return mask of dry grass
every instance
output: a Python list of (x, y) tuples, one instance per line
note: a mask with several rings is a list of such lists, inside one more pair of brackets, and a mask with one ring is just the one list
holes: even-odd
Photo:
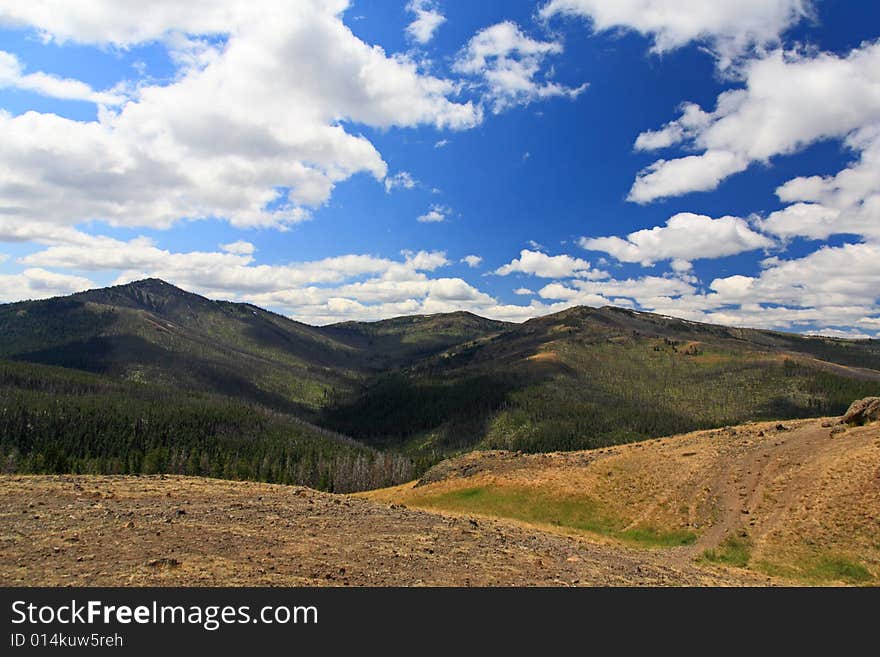
[(529, 455), (506, 453), (472, 453), (445, 465), (439, 480), (417, 487), (409, 485), (363, 494), (371, 498), (422, 508), (511, 518), (553, 531), (580, 534), (592, 540), (621, 542), (661, 548), (682, 545), (669, 551), (671, 560), (694, 560), (764, 573), (810, 584), (878, 584), (880, 572), (880, 425), (853, 428), (835, 436), (819, 419), (784, 423), (757, 423), (584, 452)]

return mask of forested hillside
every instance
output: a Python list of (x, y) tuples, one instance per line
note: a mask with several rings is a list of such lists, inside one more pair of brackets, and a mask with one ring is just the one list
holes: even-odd
[[(400, 480), (450, 454), (478, 447), (538, 451), (582, 449), (761, 419), (781, 419), (841, 413), (854, 398), (880, 394), (880, 340), (854, 341), (712, 325), (616, 308), (574, 308), (519, 324), (492, 321), (464, 312), (312, 327), (248, 304), (213, 301), (153, 279), (59, 298), (0, 306), (0, 356), (2, 363), (2, 455), (6, 470), (32, 472), (171, 472), (308, 484), (327, 489), (356, 489)], [(333, 436), (334, 432), (358, 440), (359, 445)]]
[(103, 377), (51, 367), (0, 361), (0, 467), (5, 473), (182, 474), (304, 485), (323, 490), (342, 492), (361, 490), (408, 480), (413, 475), (411, 460), (398, 455), (380, 453), (344, 437), (309, 425), (293, 417), (229, 398), (206, 394), (187, 393), (144, 384), (114, 382)]

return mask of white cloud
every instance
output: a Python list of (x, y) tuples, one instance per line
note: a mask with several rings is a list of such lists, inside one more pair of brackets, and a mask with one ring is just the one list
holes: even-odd
[(515, 105), (525, 105), (536, 100), (557, 97), (577, 98), (589, 85), (583, 84), (573, 88), (545, 79), (539, 79), (544, 60), (551, 55), (559, 55), (564, 51), (560, 41), (541, 41), (533, 39), (524, 34), (514, 22), (505, 21), (483, 29), (477, 33), (457, 56), (453, 67), (458, 73), (482, 77), (486, 100), (491, 104), (493, 112), (499, 113)]
[[(148, 7), (141, 3), (122, 3), (111, 0), (80, 0), (75, 7), (63, 0), (34, 2), (27, 0), (9, 0), (0, 7), (0, 25), (35, 27), (44, 39), (63, 43), (69, 41), (96, 45), (107, 44), (123, 47), (160, 39), (170, 33), (221, 34), (235, 29), (250, 13), (246, 2), (213, 2), (209, 0), (193, 0), (184, 4), (174, 0), (153, 0)], [(337, 1), (337, 11), (341, 7)]]
[(748, 162), (745, 157), (728, 151), (708, 151), (702, 155), (687, 156), (672, 160), (658, 160), (639, 173), (628, 195), (628, 200), (640, 203), (646, 203), (662, 198), (675, 196), (694, 191), (708, 191), (716, 189), (722, 180), (735, 173), (741, 172), (747, 168)]
[(686, 139), (693, 139), (698, 132), (708, 126), (711, 121), (711, 115), (702, 110), (699, 106), (693, 103), (683, 103), (680, 108), (681, 114), (679, 118), (668, 123), (660, 130), (643, 132), (637, 137), (634, 147), (637, 151), (647, 151), (665, 148), (680, 143)]
[(813, 239), (826, 239), (833, 234), (854, 234), (873, 241), (880, 240), (880, 123), (871, 128), (859, 131), (847, 139), (847, 144), (853, 151), (861, 153), (858, 160), (835, 175), (826, 177), (815, 176), (795, 178), (780, 186), (776, 192), (780, 200), (793, 204), (771, 214), (761, 223), (762, 230), (787, 238), (801, 236)]
[(522, 273), (544, 278), (567, 278), (571, 277), (596, 278), (606, 277), (607, 273), (592, 269), (591, 264), (587, 261), (567, 255), (550, 256), (542, 252), (523, 249), (520, 253), (520, 257), (495, 270), (495, 274), (503, 276), (515, 273)]
[(528, 296), (536, 294), (533, 290), (523, 287), (518, 288), (513, 290), (514, 294), (522, 296)]
[(623, 262), (637, 262), (647, 266), (661, 260), (674, 260), (677, 271), (685, 271), (690, 268), (689, 262), (696, 259), (723, 257), (757, 249), (766, 249), (776, 245), (772, 240), (752, 230), (744, 219), (730, 216), (714, 219), (707, 216), (690, 213), (679, 213), (668, 219), (665, 225), (630, 233), (625, 239), (617, 237), (580, 238), (579, 243), (583, 249), (606, 252)]
[(252, 243), (242, 240), (237, 241), (221, 245), (221, 249), (228, 253), (236, 255), (251, 255), (255, 253), (256, 248)]
[(691, 283), (678, 277), (645, 276), (637, 279), (614, 279), (595, 281), (576, 279), (564, 283), (552, 283), (539, 290), (538, 294), (544, 299), (561, 299), (574, 303), (593, 306), (611, 304), (610, 299), (615, 298), (620, 306), (619, 299), (634, 299), (640, 306), (650, 306), (659, 299), (694, 294), (697, 290)]
[(45, 96), (66, 100), (74, 100), (85, 101), (105, 105), (119, 105), (127, 99), (124, 95), (110, 91), (97, 92), (87, 84), (79, 80), (59, 77), (41, 72), (25, 73), (23, 66), (15, 54), (0, 50), (0, 88), (11, 87), (36, 93)]
[(870, 244), (849, 244), (838, 247), (824, 247), (804, 257), (787, 260), (772, 258), (764, 261), (765, 269), (757, 277), (737, 276), (716, 279), (710, 284), (711, 289), (721, 295), (721, 300), (730, 303), (744, 302), (769, 303), (802, 307), (849, 306), (875, 306), (880, 296), (880, 286), (876, 285), (880, 277), (880, 245)]
[(670, 160), (659, 160), (640, 173), (632, 188), (629, 199), (642, 203), (687, 192), (713, 190), (726, 177), (744, 170), (753, 162), (768, 162), (772, 157), (794, 153), (817, 141), (846, 138), (852, 148), (863, 148), (874, 141), (865, 134), (875, 134), (880, 120), (880, 42), (866, 43), (845, 55), (824, 53), (806, 54), (777, 50), (757, 59), (746, 61), (741, 68), (745, 88), (726, 91), (719, 96), (714, 112), (708, 113), (691, 104), (684, 104), (681, 117), (660, 130), (642, 133), (636, 141), (637, 148), (644, 149), (667, 146), (682, 142), (703, 153)]
[(436, 223), (445, 222), (452, 211), (450, 208), (436, 204), (431, 206), (427, 212), (417, 217), (417, 221), (421, 223)]
[(32, 221), (17, 219), (12, 212), (13, 216), (4, 216), (0, 213), (0, 242), (35, 242), (41, 244), (78, 244), (91, 243), (93, 237), (69, 226), (60, 226), (50, 223), (38, 221)]
[(424, 45), (431, 41), (435, 33), (446, 20), (434, 0), (409, 0), (405, 10), (415, 15), (415, 19), (406, 27), (407, 35), (417, 43)]
[(386, 193), (390, 193), (395, 188), (411, 189), (416, 186), (417, 182), (408, 171), (401, 171), (391, 176), (387, 176), (384, 181)]
[(652, 52), (663, 53), (682, 47), (693, 41), (705, 42), (716, 55), (722, 68), (727, 66), (732, 60), (754, 47), (764, 47), (775, 44), (787, 29), (810, 13), (811, 3), (806, 0), (550, 0), (539, 12), (545, 18), (561, 15), (578, 16), (589, 20), (593, 29), (598, 32), (619, 29), (633, 30), (653, 39)]
[[(388, 168), (377, 150), (365, 137), (345, 131), (343, 120), (378, 127), (432, 125), (438, 128), (465, 129), (481, 122), (481, 110), (472, 103), (451, 99), (459, 90), (457, 83), (421, 73), (418, 64), (404, 55), (391, 55), (358, 39), (340, 19), (347, 2), (253, 0), (232, 2), (219, 7), (207, 2), (181, 4), (168, 1), (121, 5), (110, 0), (5, 4), (2, 22), (35, 27), (50, 39), (128, 46), (160, 38), (179, 66), (177, 77), (165, 86), (145, 83), (119, 111), (100, 111), (98, 121), (82, 122), (30, 111), (15, 117), (0, 113), (0, 216), (70, 225), (97, 218), (118, 225), (165, 227), (183, 218), (223, 217), (238, 226), (285, 226), (308, 218), (310, 209), (326, 202), (336, 184), (362, 171), (384, 180)], [(221, 35), (220, 45), (190, 35)]]
[(442, 148), (448, 145), (451, 142), (447, 139), (443, 139), (436, 141), (434, 145), (435, 148)]
[(460, 261), (466, 264), (471, 268), (476, 268), (482, 263), (483, 259), (481, 256), (473, 255), (467, 255)]
[(815, 330), (806, 332), (807, 335), (841, 338), (853, 340), (869, 339), (874, 337), (874, 335), (853, 329), (840, 329), (829, 327), (824, 327)]
[(27, 268), (21, 274), (0, 275), (0, 302), (9, 302), (22, 300), (39, 299), (65, 295), (89, 289), (94, 287), (91, 281), (83, 277), (60, 274), (37, 268)]

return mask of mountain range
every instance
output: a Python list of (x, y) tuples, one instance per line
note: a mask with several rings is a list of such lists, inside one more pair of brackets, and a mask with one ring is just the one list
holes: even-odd
[[(489, 320), (466, 312), (311, 326), (246, 303), (209, 300), (154, 278), (57, 298), (0, 305), (0, 392), (6, 424), (0, 445), (9, 470), (144, 469), (143, 463), (120, 465), (127, 451), (158, 452), (159, 469), (276, 481), (300, 481), (327, 488), (340, 466), (351, 480), (357, 457), (371, 464), (373, 474), (344, 486), (353, 490), (381, 477), (386, 484), (421, 470), (445, 456), (474, 448), (501, 448), (533, 452), (582, 449), (755, 420), (840, 414), (853, 399), (880, 393), (880, 341), (840, 339), (707, 324), (615, 307), (576, 307), (519, 324)], [(189, 427), (186, 450), (175, 440), (173, 416), (164, 419), (170, 429), (147, 444), (118, 442), (112, 457), (100, 440), (86, 450), (69, 436), (82, 433), (67, 421), (51, 432), (64, 447), (62, 460), (35, 462), (35, 437), (11, 424), (10, 408), (29, 417), (64, 400), (79, 413), (87, 396), (90, 409), (113, 408), (115, 416), (141, 406), (157, 413), (157, 398), (173, 400), (172, 407), (236, 408), (235, 430)], [(268, 430), (277, 446), (286, 434), (299, 436), (299, 451), (283, 453), (297, 462), (304, 441), (312, 445), (310, 472), (270, 465), (272, 450), (257, 447)], [(194, 444), (208, 446), (220, 436), (239, 436), (222, 450), (222, 465), (191, 455)], [(246, 417), (259, 417), (269, 429), (252, 426)], [(347, 466), (338, 465), (339, 450), (346, 452)], [(40, 437), (40, 454), (52, 446)], [(110, 441), (109, 423), (101, 432)]]

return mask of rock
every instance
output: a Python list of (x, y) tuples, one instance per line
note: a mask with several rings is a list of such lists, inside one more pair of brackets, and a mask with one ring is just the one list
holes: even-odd
[(880, 397), (867, 397), (853, 402), (841, 419), (841, 423), (853, 426), (857, 426), (867, 424), (873, 422), (880, 421)]
[(148, 561), (146, 565), (152, 568), (176, 568), (180, 566), (181, 562), (174, 558), (156, 558)]
[(846, 432), (846, 427), (842, 425), (838, 425), (833, 428), (832, 428), (830, 432), (830, 436), (833, 437), (842, 433)]

